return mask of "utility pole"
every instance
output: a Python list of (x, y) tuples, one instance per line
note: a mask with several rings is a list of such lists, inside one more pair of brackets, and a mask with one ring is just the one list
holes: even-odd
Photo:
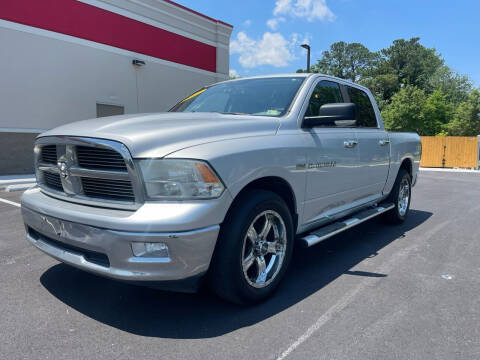
[(302, 44), (301, 47), (307, 50), (307, 65), (306, 72), (309, 73), (310, 71), (310, 51), (311, 49), (309, 45), (307, 44)]

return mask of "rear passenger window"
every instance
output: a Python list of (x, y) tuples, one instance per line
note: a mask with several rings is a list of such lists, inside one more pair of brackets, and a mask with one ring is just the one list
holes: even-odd
[(351, 102), (356, 104), (356, 121), (357, 119), (356, 126), (359, 127), (378, 127), (377, 122), (373, 106), (367, 93), (362, 90), (348, 86), (347, 87), (348, 94)]
[(320, 107), (325, 104), (332, 103), (339, 103), (343, 102), (343, 99), (339, 85), (337, 83), (329, 81), (320, 81), (316, 86), (314, 90), (310, 99), (309, 104), (305, 116), (318, 116)]

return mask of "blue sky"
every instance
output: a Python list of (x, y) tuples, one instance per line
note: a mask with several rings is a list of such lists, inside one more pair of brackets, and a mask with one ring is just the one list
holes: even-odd
[(468, 75), (474, 82), (476, 86), (480, 86), (480, 0), (459, 0), (455, 1), (435, 0), (403, 0), (399, 1), (383, 0), (243, 0), (239, 1), (217, 0), (178, 0), (181, 4), (234, 25), (231, 41), (230, 69), (242, 76), (293, 72), (297, 69), (305, 67), (305, 56), (299, 46), (303, 41), (308, 41), (312, 48), (312, 63), (316, 62), (322, 51), (326, 50), (334, 41), (361, 42), (373, 51), (386, 47), (395, 39), (402, 38), (421, 37), (421, 43), (428, 47), (434, 47), (443, 57), (448, 65), (459, 73)]

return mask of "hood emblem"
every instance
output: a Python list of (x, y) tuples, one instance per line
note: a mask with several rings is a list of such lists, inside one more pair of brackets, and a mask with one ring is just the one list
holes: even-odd
[(66, 179), (69, 175), (69, 169), (66, 160), (64, 156), (62, 156), (57, 162), (57, 167), (60, 173), (60, 176), (64, 179)]

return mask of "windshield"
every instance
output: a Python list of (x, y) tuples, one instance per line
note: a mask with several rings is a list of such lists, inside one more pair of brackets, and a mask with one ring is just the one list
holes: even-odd
[(173, 107), (170, 112), (216, 112), (226, 114), (244, 114), (262, 116), (273, 116), (278, 117), (284, 115), (287, 111), (294, 97), (304, 80), (304, 77), (280, 77), (276, 78), (267, 78), (249, 79), (226, 82), (201, 89), (183, 100)]

